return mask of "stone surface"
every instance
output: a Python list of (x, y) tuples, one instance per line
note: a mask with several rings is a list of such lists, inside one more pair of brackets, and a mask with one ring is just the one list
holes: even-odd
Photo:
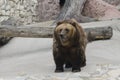
[(115, 6), (120, 4), (120, 0), (102, 0), (105, 1), (110, 4), (115, 5)]
[[(45, 74), (41, 75), (39, 74), (31, 75), (27, 75), (27, 74), (23, 72), (19, 74), (20, 75), (15, 78), (11, 80), (120, 80), (120, 65), (118, 64), (119, 65), (111, 64), (98, 64), (94, 66), (96, 66), (96, 67), (95, 71), (87, 73), (87, 72), (70, 73), (69, 72), (67, 73), (63, 73), (55, 74), (57, 73), (51, 74)], [(5, 80), (1, 78), (0, 78), (0, 79)], [(85, 76), (88, 75), (90, 76)]]
[(99, 20), (103, 20), (116, 18), (120, 18), (120, 13), (116, 8), (116, 7), (109, 4), (101, 0), (87, 0), (86, 5), (85, 3), (85, 7), (83, 11), (83, 14), (87, 16), (99, 19)]
[(41, 75), (38, 74), (34, 75), (31, 76), (31, 75), (24, 74), (19, 76), (14, 79), (15, 80), (120, 80), (120, 65), (118, 64), (119, 65), (109, 64), (97, 64), (95, 70), (95, 71), (87, 73), (87, 72), (70, 73), (53, 74), (49, 74)]
[[(17, 22), (21, 23), (19, 22), (21, 22), (22, 25), (31, 24), (37, 22), (38, 22), (38, 20), (36, 12), (36, 6), (38, 5), (37, 0), (0, 0), (0, 17), (1, 15), (0, 20), (0, 24), (2, 21), (6, 21), (7, 20), (6, 17), (9, 17), (7, 18), (11, 17), (15, 19), (16, 21)], [(18, 23), (15, 24), (19, 26)], [(34, 19), (32, 19), (33, 17)], [(35, 19), (35, 21), (33, 20)]]
[[(35, 23), (38, 22), (46, 21), (50, 20), (54, 20), (58, 15), (60, 11), (60, 3), (59, 5), (60, 0), (0, 0), (0, 22), (4, 21), (7, 19), (4, 17), (12, 17), (18, 21), (16, 22), (19, 22), (24, 25), (29, 24)], [(117, 9), (116, 9), (114, 9), (115, 7), (108, 4), (103, 2), (102, 0), (87, 0), (87, 2), (84, 9), (83, 14), (87, 16), (92, 17), (103, 20), (104, 19), (116, 18), (120, 17), (120, 12), (117, 11), (118, 8), (119, 11), (120, 9), (120, 5), (119, 7), (120, 1), (120, 0), (103, 0), (109, 3), (110, 1), (110, 4), (117, 5)], [(105, 5), (107, 4), (107, 6)], [(112, 10), (114, 11), (111, 11)]]
[[(8, 1), (4, 0), (0, 0), (0, 16), (14, 17), (12, 18), (16, 19), (19, 23), (20, 21), (23, 25), (30, 24), (38, 22), (50, 20), (55, 19), (58, 14), (60, 10), (59, 9), (59, 0), (6, 0)], [(3, 17), (1, 19), (0, 17), (0, 22), (7, 20), (3, 18), (5, 17)]]

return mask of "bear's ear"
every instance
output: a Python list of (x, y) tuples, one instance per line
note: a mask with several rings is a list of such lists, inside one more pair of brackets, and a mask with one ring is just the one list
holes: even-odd
[(73, 17), (71, 20), (72, 22), (76, 22), (77, 24), (77, 22)]
[(59, 21), (58, 23), (57, 21), (57, 26), (58, 26), (63, 23), (63, 21)]
[(70, 22), (70, 24), (74, 26), (75, 27), (76, 27), (77, 21), (75, 19), (71, 19)]
[(76, 27), (76, 23), (75, 22), (71, 22), (71, 26), (72, 24), (75, 28)]
[(71, 19), (72, 25), (75, 27), (79, 27), (80, 26), (78, 22), (74, 19)]

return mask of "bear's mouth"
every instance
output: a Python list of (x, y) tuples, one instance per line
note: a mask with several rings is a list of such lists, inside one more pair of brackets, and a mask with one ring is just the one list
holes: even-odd
[(60, 35), (60, 41), (64, 43), (68, 41), (69, 40), (67, 36)]

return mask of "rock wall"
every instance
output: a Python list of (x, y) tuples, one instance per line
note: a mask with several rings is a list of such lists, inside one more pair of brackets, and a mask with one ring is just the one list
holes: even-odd
[(83, 10), (83, 14), (90, 17), (97, 18), (99, 20), (104, 20), (116, 18), (120, 18), (120, 13), (116, 8), (116, 7), (107, 3), (102, 0), (87, 0), (85, 6)]
[(120, 0), (102, 0), (105, 1), (108, 3), (116, 6), (116, 5), (120, 5)]
[(39, 21), (43, 21), (55, 19), (57, 16), (60, 10), (59, 0), (38, 0), (37, 14), (39, 18)]
[(38, 21), (36, 14), (36, 6), (38, 5), (37, 0), (0, 0), (0, 22), (5, 21), (12, 17), (12, 19), (13, 17), (15, 21), (19, 23), (19, 24), (16, 25), (23, 24), (28, 24), (33, 23)]
[[(50, 20), (54, 20), (56, 18), (60, 11), (60, 0), (0, 0), (0, 22), (1, 24), (16, 25), (21, 25), (32, 24), (38, 22), (46, 21)], [(105, 6), (106, 4), (101, 0), (87, 0), (86, 4), (83, 11), (83, 14), (90, 17), (100, 18), (104, 16), (107, 9), (108, 10), (110, 10), (114, 7), (109, 6), (107, 7)], [(110, 4), (116, 5), (120, 4), (120, 0), (103, 0), (109, 3), (110, 1)], [(110, 15), (111, 17), (114, 13), (118, 13), (115, 9), (113, 12), (112, 10), (113, 14), (109, 11), (106, 13), (111, 13)], [(117, 8), (120, 9), (119, 5)], [(116, 17), (119, 15), (114, 16)], [(109, 7), (110, 7), (110, 9), (108, 8)], [(97, 8), (96, 6), (97, 4)], [(109, 19), (109, 16), (108, 17)]]
[(45, 21), (53, 19), (55, 19), (55, 18), (59, 12), (59, 0), (0, 0), (0, 23), (5, 24), (11, 23), (10, 24), (14, 22), (15, 25), (23, 25), (35, 23), (41, 21)]

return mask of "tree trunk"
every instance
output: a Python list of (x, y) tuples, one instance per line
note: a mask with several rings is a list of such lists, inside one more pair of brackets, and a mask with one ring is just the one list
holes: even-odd
[(66, 0), (64, 6), (63, 5), (62, 9), (57, 18), (56, 21), (57, 22), (61, 20), (69, 19), (74, 18), (79, 22), (86, 22), (95, 21), (95, 19), (87, 17), (81, 15), (81, 13), (83, 9), (84, 5), (86, 1), (87, 0)]

